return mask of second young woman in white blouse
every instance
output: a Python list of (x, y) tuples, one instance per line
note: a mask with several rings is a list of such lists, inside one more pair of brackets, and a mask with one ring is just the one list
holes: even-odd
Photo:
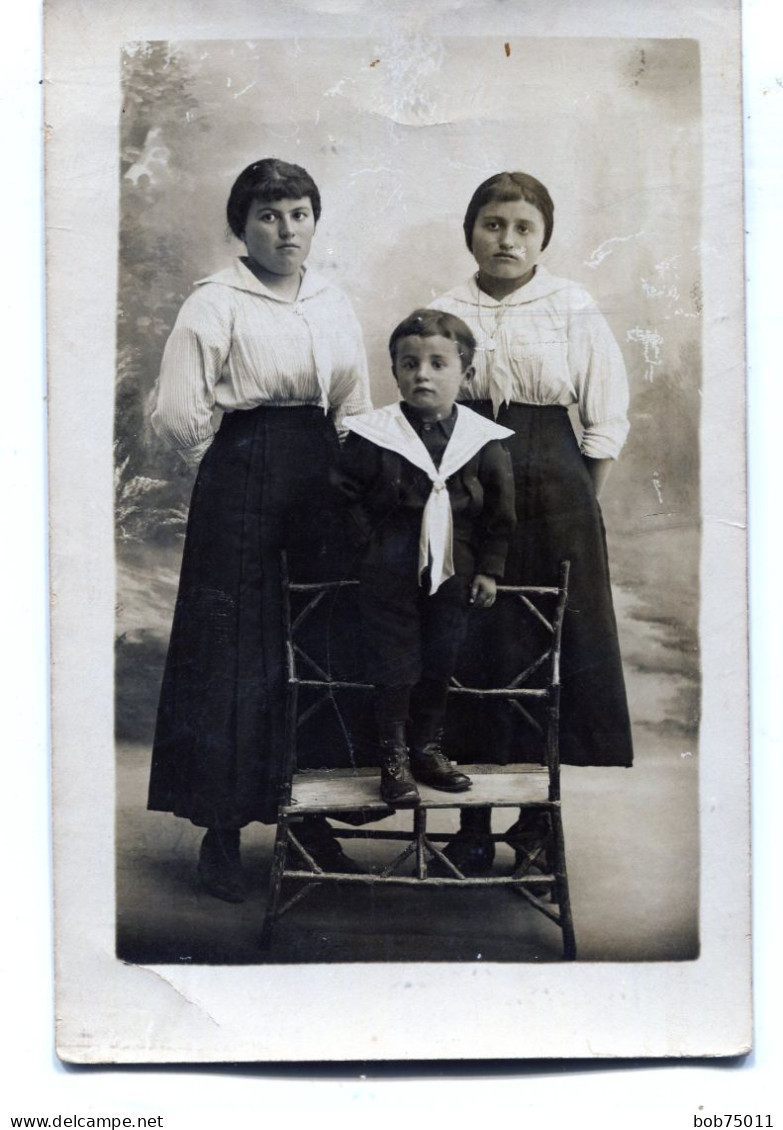
[[(452, 313), (466, 321), (476, 337), (475, 376), (461, 396), (471, 408), (492, 417), (515, 433), (506, 443), (511, 455), (515, 478), (517, 523), (506, 566), (506, 585), (557, 585), (561, 560), (571, 562), (569, 599), (562, 634), (561, 760), (567, 764), (629, 766), (634, 756), (611, 591), (605, 535), (598, 496), (612, 462), (619, 454), (627, 434), (628, 389), (623, 359), (609, 326), (589, 294), (577, 283), (553, 276), (538, 262), (552, 235), (554, 207), (546, 186), (523, 172), (503, 172), (482, 183), (471, 198), (464, 221), (464, 236), (479, 268), (472, 278), (432, 302), (432, 307)], [(548, 641), (536, 639), (535, 621), (523, 627), (508, 604), (499, 603), (492, 619), (480, 622), (466, 652), (464, 678), (474, 684), (507, 685)], [(449, 751), (461, 761), (505, 762), (534, 759), (533, 732), (510, 704), (502, 708), (461, 707)], [(491, 867), (493, 851), (487, 810), (473, 810), (448, 850), (457, 862), (477, 874)], [(523, 852), (532, 840), (534, 830), (521, 819), (506, 838)], [(576, 405), (582, 430), (577, 439), (567, 411)]]

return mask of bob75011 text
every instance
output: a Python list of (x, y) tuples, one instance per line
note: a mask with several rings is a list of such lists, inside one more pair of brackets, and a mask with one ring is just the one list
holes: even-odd
[(770, 1114), (715, 1114), (717, 1115), (694, 1116), (693, 1126), (705, 1130), (729, 1130), (729, 1128), (766, 1128), (774, 1126)]

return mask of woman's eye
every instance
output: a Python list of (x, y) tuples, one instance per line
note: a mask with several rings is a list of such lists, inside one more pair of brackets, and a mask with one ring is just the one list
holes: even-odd
[(293, 214), (293, 219), (298, 222), (302, 222), (308, 218), (308, 212), (300, 211)]

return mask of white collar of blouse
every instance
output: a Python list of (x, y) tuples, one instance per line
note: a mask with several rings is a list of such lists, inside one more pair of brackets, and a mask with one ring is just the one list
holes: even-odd
[[(232, 266), (196, 281), (195, 286), (212, 283), (259, 295), (268, 299), (290, 305), (292, 300), (283, 298), (265, 286), (242, 261), (241, 258), (236, 258)], [(328, 288), (331, 284), (325, 276), (305, 265), (302, 269), (303, 273), (302, 282), (297, 296), (294, 301), (298, 302), (311, 297)]]
[(500, 306), (513, 306), (531, 302), (567, 289), (573, 289), (575, 285), (571, 280), (555, 277), (540, 264), (536, 266), (533, 278), (526, 284), (502, 299), (498, 300), (479, 290), (475, 275), (466, 282), (450, 292), (452, 297), (469, 303), (473, 306), (479, 305), (487, 307)]

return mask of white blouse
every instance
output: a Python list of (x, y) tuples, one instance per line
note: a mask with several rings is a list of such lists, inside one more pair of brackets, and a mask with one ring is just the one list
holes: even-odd
[(608, 324), (589, 294), (579, 284), (553, 276), (539, 265), (531, 281), (499, 301), (480, 291), (474, 278), (439, 297), (429, 306), (457, 315), (467, 323), (476, 338), (475, 376), (462, 387), (461, 400), (491, 399), (496, 417), (501, 405), (514, 402), (538, 405), (577, 405), (583, 430), (581, 445), (582, 454), (594, 458), (617, 458), (628, 433), (628, 384), (623, 358)]
[(323, 276), (306, 269), (297, 298), (289, 300), (272, 293), (239, 258), (233, 266), (197, 282), (195, 291), (185, 300), (164, 350), (152, 417), (154, 430), (177, 448), (189, 466), (197, 465), (214, 439), (213, 413), (216, 407), (224, 412), (261, 406), (321, 405), (325, 411), (334, 410), (336, 426), (342, 431), (342, 418), (371, 409), (366, 358), (360, 326), (347, 296)]

